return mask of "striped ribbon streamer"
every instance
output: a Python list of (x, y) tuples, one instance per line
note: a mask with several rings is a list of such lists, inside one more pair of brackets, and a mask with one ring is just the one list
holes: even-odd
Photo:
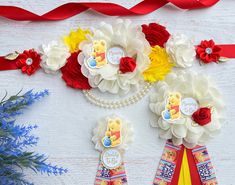
[(95, 185), (127, 185), (127, 178), (125, 170), (124, 163), (121, 164), (118, 168), (114, 169), (111, 170), (106, 168), (102, 163), (101, 161), (100, 161), (97, 172), (95, 180)]
[(218, 183), (216, 178), (215, 171), (213, 167), (206, 147), (204, 146), (198, 146), (192, 149), (186, 149), (183, 145), (179, 146), (174, 146), (171, 141), (167, 141), (158, 167), (156, 175), (154, 179), (153, 185), (209, 185), (207, 184), (213, 185), (217, 185)]

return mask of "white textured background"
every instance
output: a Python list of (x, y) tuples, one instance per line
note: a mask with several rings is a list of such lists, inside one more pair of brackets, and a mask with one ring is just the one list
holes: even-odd
[[(136, 105), (115, 111), (101, 109), (87, 103), (81, 92), (66, 87), (64, 82), (60, 78), (60, 74), (54, 76), (46, 75), (41, 71), (30, 77), (22, 75), (20, 71), (0, 71), (0, 95), (2, 96), (6, 90), (10, 93), (16, 93), (23, 87), (25, 91), (32, 88), (36, 90), (41, 90), (46, 88), (50, 90), (51, 95), (35, 105), (17, 120), (21, 123), (36, 123), (41, 127), (34, 133), (40, 136), (40, 141), (38, 146), (35, 150), (48, 154), (51, 162), (61, 165), (69, 169), (69, 173), (59, 177), (48, 177), (29, 173), (30, 180), (34, 181), (36, 185), (93, 185), (98, 163), (99, 153), (95, 151), (93, 145), (90, 141), (92, 129), (99, 118), (113, 113), (119, 114), (133, 123), (135, 128), (135, 141), (125, 155), (126, 167), (128, 175), (128, 180), (130, 185), (147, 185), (152, 183), (155, 174), (165, 141), (159, 139), (156, 131), (149, 126), (149, 120), (150, 112), (148, 109), (148, 99), (146, 98), (141, 102)], [(181, 32), (194, 37), (196, 43), (203, 39), (215, 39), (217, 43), (235, 43), (235, 0), (222, 0), (219, 4), (209, 9), (189, 11), (182, 11), (170, 5), (167, 5), (159, 10), (148, 15), (139, 17), (130, 17), (134, 23), (139, 25), (145, 23), (157, 21), (167, 26), (168, 30), (172, 33), (177, 32)], [(202, 66), (197, 65), (192, 69), (209, 74), (215, 79), (224, 96), (227, 106), (227, 116), (228, 120), (224, 126), (222, 133), (207, 145), (217, 172), (217, 176), (221, 185), (234, 185), (235, 169), (235, 138), (234, 134), (235, 128), (235, 103), (234, 99), (235, 87), (235, 60), (231, 60), (227, 64)], [(88, 11), (68, 20), (56, 22), (43, 22), (39, 23), (19, 22), (11, 21), (0, 18), (0, 56), (16, 50), (21, 51), (25, 49), (36, 48), (41, 44), (68, 33), (70, 29), (76, 29), (79, 25), (83, 27), (96, 26), (96, 24), (102, 20), (110, 22), (116, 17), (108, 17)], [(21, 0), (1, 0), (1, 5), (15, 5), (23, 7), (37, 13), (41, 14), (57, 6), (67, 2), (68, 0), (47, 1)], [(129, 2), (125, 0), (115, 0), (114, 2), (130, 7), (140, 1), (135, 0)]]

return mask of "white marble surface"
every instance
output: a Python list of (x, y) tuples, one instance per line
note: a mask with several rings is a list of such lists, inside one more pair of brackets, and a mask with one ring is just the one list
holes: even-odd
[[(21, 123), (36, 123), (41, 127), (34, 133), (40, 136), (39, 146), (34, 149), (48, 154), (51, 162), (67, 167), (69, 170), (68, 174), (58, 177), (48, 177), (29, 173), (28, 177), (38, 185), (92, 185), (94, 181), (95, 175), (97, 169), (99, 153), (93, 149), (94, 147), (90, 140), (92, 129), (100, 117), (115, 113), (124, 117), (133, 123), (135, 128), (135, 141), (125, 155), (126, 167), (128, 175), (128, 180), (130, 185), (147, 185), (152, 183), (165, 142), (159, 139), (156, 131), (149, 126), (149, 120), (150, 112), (148, 109), (148, 98), (133, 106), (114, 111), (101, 109), (87, 103), (81, 92), (66, 87), (64, 82), (60, 78), (60, 74), (54, 76), (46, 75), (41, 71), (30, 77), (21, 74), (20, 71), (2, 71), (0, 74), (0, 95), (3, 95), (6, 89), (10, 93), (15, 93), (22, 88), (26, 90), (30, 89), (41, 90), (46, 88), (50, 90), (51, 95), (35, 105), (17, 120)], [(169, 5), (167, 5), (161, 9), (145, 16), (135, 17), (128, 17), (136, 24), (146, 23), (156, 21), (167, 26), (168, 30), (172, 33), (180, 32), (194, 37), (196, 43), (203, 39), (208, 39), (213, 38), (219, 43), (235, 43), (235, 37), (234, 33), (235, 27), (235, 0), (222, 0), (217, 5), (209, 9), (189, 11), (183, 11)], [(217, 172), (220, 185), (234, 185), (235, 167), (235, 144), (234, 140), (235, 120), (235, 103), (234, 99), (235, 85), (235, 60), (232, 60), (225, 64), (217, 65), (200, 66), (197, 64), (191, 69), (206, 73), (215, 79), (224, 96), (227, 106), (227, 121), (220, 135), (208, 144), (208, 148)], [(110, 22), (116, 17), (108, 17), (88, 11), (65, 21), (53, 22), (39, 22), (35, 23), (10, 21), (2, 18), (0, 20), (0, 56), (16, 50), (20, 51), (30, 48), (36, 48), (41, 44), (68, 33), (70, 29), (80, 26), (85, 27), (94, 26), (102, 20)], [(21, 0), (2, 0), (0, 5), (15, 5), (20, 6), (41, 14), (55, 7), (68, 1), (68, 0), (47, 1)], [(124, 0), (115, 0), (114, 2), (130, 7), (138, 2), (137, 0), (129, 2)]]

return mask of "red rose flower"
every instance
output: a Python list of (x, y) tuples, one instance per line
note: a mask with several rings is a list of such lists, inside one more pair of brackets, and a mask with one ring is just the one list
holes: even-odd
[(69, 86), (76, 89), (87, 89), (85, 90), (91, 89), (91, 87), (88, 82), (88, 80), (81, 72), (81, 67), (77, 60), (77, 55), (78, 57), (79, 52), (74, 52), (76, 53), (72, 53), (70, 57), (67, 60), (67, 62), (65, 66), (61, 68), (62, 76), (63, 79), (66, 83)]
[(28, 50), (26, 50), (21, 54), (17, 57), (16, 64), (17, 67), (21, 69), (22, 72), (27, 74), (28, 75), (32, 75), (36, 70), (40, 68), (40, 65), (41, 57), (37, 52), (32, 49)]
[(119, 69), (122, 73), (131, 72), (133, 72), (134, 71), (136, 67), (136, 63), (135, 59), (134, 59), (130, 57), (122, 57), (120, 60)]
[(197, 57), (203, 62), (207, 64), (208, 63), (214, 62), (218, 62), (219, 58), (220, 58), (220, 54), (221, 48), (218, 46), (216, 46), (213, 40), (208, 40), (210, 41), (205, 40), (200, 42), (202, 43), (196, 47), (196, 49)]
[(166, 43), (170, 36), (169, 32), (168, 32), (164, 26), (155, 23), (151, 23), (148, 25), (142, 25), (142, 31), (145, 35), (146, 40), (147, 40), (152, 47), (158, 45), (162, 47), (164, 47), (165, 42)]
[(195, 122), (202, 126), (206, 125), (211, 122), (211, 109), (206, 107), (202, 107), (204, 108), (200, 108), (195, 112), (193, 113), (192, 118)]

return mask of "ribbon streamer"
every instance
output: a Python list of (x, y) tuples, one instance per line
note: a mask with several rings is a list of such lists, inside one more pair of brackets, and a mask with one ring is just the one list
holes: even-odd
[(118, 168), (110, 170), (103, 166), (102, 161), (100, 161), (98, 168), (98, 169), (95, 180), (95, 185), (127, 185), (127, 178), (125, 170), (124, 163), (120, 164), (122, 165), (118, 167)]
[(153, 184), (154, 185), (199, 185), (211, 184), (215, 185), (218, 184), (215, 174), (215, 171), (213, 167), (209, 157), (208, 152), (205, 146), (198, 146), (192, 149), (186, 149), (183, 145), (179, 146), (174, 146), (171, 141), (167, 141), (157, 171)]
[(38, 15), (25, 9), (19, 7), (13, 6), (0, 6), (0, 16), (10, 19), (18, 21), (57, 21), (67, 19), (71, 17), (81, 13), (89, 9), (91, 9), (102, 14), (112, 16), (126, 16), (141, 15), (145, 15), (150, 13), (156, 10), (169, 3), (174, 5), (179, 8), (191, 10), (192, 9), (207, 8), (212, 6), (216, 4), (220, 0), (144, 0), (136, 5), (129, 9), (126, 8), (117, 4), (112, 3), (108, 3), (94, 2), (96, 3), (88, 2), (82, 2), (68, 3), (60, 6), (42, 15)]
[(188, 161), (187, 152), (185, 148), (184, 151), (183, 158), (182, 162), (181, 169), (180, 173), (179, 182), (178, 184), (187, 185), (192, 185), (191, 180), (190, 174), (190, 170)]

